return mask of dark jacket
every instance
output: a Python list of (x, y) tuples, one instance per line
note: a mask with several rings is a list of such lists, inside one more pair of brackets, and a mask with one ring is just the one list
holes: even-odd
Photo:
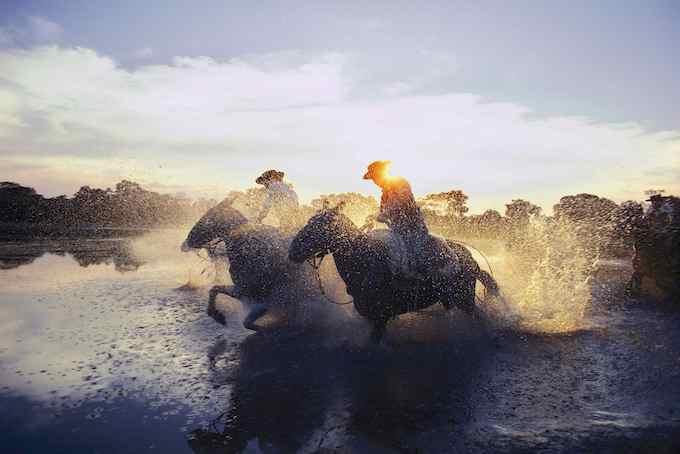
[(380, 212), (378, 216), (378, 221), (387, 223), (391, 229), (400, 234), (423, 234), (427, 235), (428, 231), (425, 221), (413, 195), (410, 185), (405, 179), (395, 176), (383, 190), (381, 200)]

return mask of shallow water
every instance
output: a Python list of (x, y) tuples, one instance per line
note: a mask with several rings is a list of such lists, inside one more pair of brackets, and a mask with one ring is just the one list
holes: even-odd
[[(270, 328), (255, 335), (241, 327), (244, 311), (233, 299), (220, 298), (220, 306), (228, 320), (225, 328), (205, 315), (208, 283), (212, 281), (212, 268), (198, 257), (177, 252), (181, 233), (170, 233), (131, 240), (105, 240), (0, 244), (0, 425), (1, 452), (498, 452), (525, 451), (676, 452), (680, 446), (680, 314), (623, 298), (623, 287), (630, 271), (625, 262), (607, 262), (593, 277), (590, 302), (579, 326), (565, 333), (545, 334), (518, 324), (516, 328), (472, 321), (456, 311), (445, 312), (439, 307), (401, 318), (389, 326), (385, 345), (376, 348), (368, 343), (368, 326), (347, 307), (333, 307), (321, 301), (307, 303), (306, 323), (290, 326), (273, 317), (264, 321)], [(325, 276), (325, 284), (342, 292), (330, 269)], [(176, 290), (190, 279), (194, 290)], [(502, 259), (491, 257), (494, 267), (502, 267)]]

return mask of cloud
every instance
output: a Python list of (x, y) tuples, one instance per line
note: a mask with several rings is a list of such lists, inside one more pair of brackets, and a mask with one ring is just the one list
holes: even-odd
[(144, 47), (136, 50), (132, 53), (133, 57), (139, 59), (144, 59), (149, 58), (153, 56), (153, 49), (150, 47)]
[[(610, 124), (577, 117), (535, 117), (523, 105), (492, 102), (470, 93), (431, 93), (422, 88), (441, 77), (456, 77), (456, 59), (434, 52), (419, 52), (412, 60), (428, 70), (386, 70), (390, 63), (345, 53), (307, 54), (295, 51), (219, 61), (208, 57), (178, 57), (167, 65), (150, 64), (129, 70), (90, 49), (45, 46), (28, 49), (11, 49), (0, 52), (0, 151), (8, 162), (36, 162), (53, 170), (19, 173), (22, 182), (47, 186), (54, 180), (56, 186), (91, 184), (110, 185), (120, 176), (204, 193), (252, 185), (252, 177), (264, 168), (283, 167), (305, 198), (320, 192), (374, 191), (359, 178), (365, 165), (373, 159), (389, 158), (395, 161), (395, 169), (411, 179), (416, 193), (462, 188), (470, 194), (473, 208), (498, 207), (511, 198), (525, 197), (548, 206), (564, 194), (588, 191), (619, 199), (638, 198), (642, 190), (657, 184), (659, 168), (680, 169), (679, 131), (649, 133), (637, 124)], [(679, 192), (678, 182), (665, 185), (668, 192)]]
[(46, 18), (37, 16), (29, 16), (27, 19), (27, 23), (31, 34), (36, 41), (43, 42), (47, 42), (54, 39), (63, 33), (63, 28), (58, 24)]
[(55, 43), (65, 31), (59, 24), (44, 17), (36, 16), (26, 16), (21, 24), (0, 27), (0, 48), (11, 47), (26, 47), (40, 44)]

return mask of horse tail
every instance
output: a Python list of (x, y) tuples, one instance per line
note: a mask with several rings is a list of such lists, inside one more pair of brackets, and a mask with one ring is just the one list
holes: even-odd
[(486, 291), (492, 296), (498, 296), (500, 292), (499, 293), (499, 288), (498, 284), (491, 274), (485, 270), (479, 269), (476, 277), (484, 286)]

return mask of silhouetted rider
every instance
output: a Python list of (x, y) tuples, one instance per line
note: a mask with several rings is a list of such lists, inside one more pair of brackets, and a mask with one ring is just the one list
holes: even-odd
[(256, 179), (256, 183), (264, 186), (266, 191), (266, 198), (260, 211), (255, 221), (260, 222), (269, 214), (273, 214), (278, 219), (280, 228), (285, 231), (295, 231), (299, 226), (299, 204), (298, 197), (291, 185), (283, 181), (284, 172), (272, 169), (266, 171)]
[(382, 189), (380, 211), (376, 220), (385, 224), (402, 239), (407, 253), (408, 260), (401, 264), (398, 271), (408, 277), (422, 277), (421, 274), (427, 271), (427, 254), (431, 252), (429, 232), (420, 209), (417, 205), (410, 186), (404, 178), (389, 176), (387, 171), (391, 163), (390, 161), (377, 161), (370, 164), (363, 178), (371, 180)]

